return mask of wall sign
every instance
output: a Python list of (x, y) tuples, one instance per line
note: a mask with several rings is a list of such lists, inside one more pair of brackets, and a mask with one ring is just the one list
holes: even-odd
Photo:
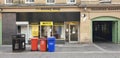
[(53, 22), (49, 21), (43, 21), (45, 22), (40, 22), (40, 26), (53, 26)]
[(36, 8), (37, 12), (60, 12), (60, 8), (39, 8), (41, 9), (37, 8), (37, 10)]

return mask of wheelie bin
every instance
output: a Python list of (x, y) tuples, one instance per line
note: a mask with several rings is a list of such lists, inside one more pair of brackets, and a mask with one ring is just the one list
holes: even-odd
[(12, 50), (15, 51), (24, 51), (26, 47), (25, 44), (25, 34), (18, 34), (16, 35), (12, 35)]
[(40, 38), (40, 51), (44, 52), (47, 51), (47, 39), (45, 38)]
[(55, 51), (55, 47), (56, 39), (55, 37), (48, 37), (47, 40), (48, 48), (48, 52), (54, 52)]
[(31, 39), (31, 51), (38, 51), (38, 37), (35, 37)]

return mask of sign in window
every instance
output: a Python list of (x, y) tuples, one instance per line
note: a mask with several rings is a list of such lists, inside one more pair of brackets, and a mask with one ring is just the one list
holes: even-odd
[(43, 26), (52, 26), (53, 24), (53, 22), (45, 21), (47, 22), (40, 22), (40, 25)]

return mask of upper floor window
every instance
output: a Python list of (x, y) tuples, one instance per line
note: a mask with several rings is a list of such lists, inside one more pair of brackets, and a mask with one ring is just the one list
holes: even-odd
[(26, 0), (26, 3), (34, 3), (34, 0)]
[(12, 4), (13, 2), (13, 0), (5, 0), (5, 4)]
[(47, 4), (54, 4), (55, 2), (55, 0), (47, 0), (47, 2), (46, 0)]
[(70, 4), (75, 4), (76, 2), (76, 0), (67, 0), (67, 3)]
[(99, 0), (101, 4), (102, 3), (111, 3), (111, 0)]

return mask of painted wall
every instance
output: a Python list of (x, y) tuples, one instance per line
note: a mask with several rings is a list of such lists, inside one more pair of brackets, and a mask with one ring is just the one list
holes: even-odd
[(2, 43), (2, 16), (0, 12), (0, 46)]
[(16, 35), (17, 34), (16, 21), (16, 13), (2, 13), (2, 44), (9, 44), (7, 45), (12, 44), (12, 35)]
[(120, 43), (120, 35), (119, 37), (120, 33), (120, 21), (118, 21), (118, 43)]

